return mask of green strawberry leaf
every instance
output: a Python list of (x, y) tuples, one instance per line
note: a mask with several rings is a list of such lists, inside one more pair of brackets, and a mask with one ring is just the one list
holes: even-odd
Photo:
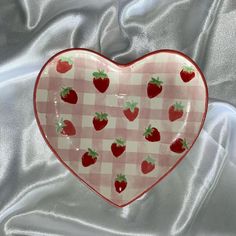
[(161, 87), (163, 83), (164, 82), (160, 80), (158, 76), (157, 78), (152, 77), (150, 81), (149, 82), (149, 83), (157, 85), (159, 87)]
[(124, 182), (122, 181), (127, 182), (127, 180), (125, 176), (126, 175), (118, 174), (116, 178), (116, 181), (120, 182)]
[(188, 144), (186, 139), (185, 139), (180, 143), (182, 143), (182, 147), (186, 149), (189, 149)]
[(134, 112), (135, 108), (137, 107), (138, 103), (133, 101), (129, 102), (131, 101), (129, 101), (125, 103), (125, 109), (130, 109), (131, 112)]
[(147, 136), (152, 135), (152, 126), (150, 125), (144, 130), (146, 131), (142, 134), (146, 137), (149, 137)]
[(108, 120), (108, 114), (107, 113), (99, 112), (101, 113), (95, 112), (96, 118), (101, 121), (106, 120)]
[(187, 65), (183, 66), (183, 71), (190, 73), (194, 72), (194, 68), (192, 66), (188, 66)]
[(144, 160), (147, 161), (149, 163), (153, 164), (154, 165), (155, 164), (155, 160), (149, 156)]
[(115, 142), (117, 146), (122, 146), (122, 147), (126, 145), (125, 142), (126, 141), (122, 138), (117, 138), (115, 141)]
[(90, 148), (88, 148), (88, 152), (90, 156), (94, 159), (97, 158), (98, 154), (96, 151)]
[(93, 76), (96, 78), (99, 78), (99, 72), (93, 72)]
[(62, 131), (65, 126), (63, 118), (60, 118), (56, 123), (56, 132), (59, 133)]
[(97, 72), (93, 72), (93, 76), (97, 79), (101, 78), (102, 79), (107, 78), (108, 77), (106, 73), (105, 74), (104, 70), (98, 70)]
[(183, 111), (184, 107), (181, 102), (176, 102), (174, 105), (174, 111)]
[(63, 62), (68, 62), (71, 66), (73, 63), (73, 62), (71, 58), (67, 57), (62, 57), (59, 59)]
[(67, 88), (62, 88), (60, 94), (63, 98), (67, 96), (70, 92), (72, 89), (71, 87), (65, 87)]

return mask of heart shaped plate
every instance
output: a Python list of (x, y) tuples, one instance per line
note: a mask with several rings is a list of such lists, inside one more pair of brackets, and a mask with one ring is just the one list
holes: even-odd
[(36, 81), (34, 92), (34, 109), (37, 122), (43, 137), (48, 145), (60, 161), (76, 176), (102, 197), (116, 206), (121, 207), (125, 206), (133, 201), (149, 190), (175, 168), (189, 151), (196, 140), (204, 123), (207, 109), (208, 95), (206, 81), (198, 66), (187, 56), (177, 51), (169, 50), (161, 50), (150, 53), (128, 64), (118, 64), (99, 54), (87, 49), (68, 49), (58, 53), (48, 60), (41, 70)]

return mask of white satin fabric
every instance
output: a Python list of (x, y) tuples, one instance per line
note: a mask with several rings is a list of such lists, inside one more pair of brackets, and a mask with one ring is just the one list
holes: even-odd
[[(0, 235), (29, 236), (76, 236), (101, 235), (158, 236), (179, 235), (183, 236), (214, 235), (236, 236), (236, 190), (235, 186), (236, 172), (236, 108), (232, 105), (236, 105), (236, 83), (235, 76), (236, 46), (235, 42), (236, 28), (236, 5), (234, 0), (194, 0), (137, 0), (104, 1), (80, 0), (57, 1), (53, 0), (26, 0), (22, 1), (0, 0), (0, 152)], [(110, 205), (77, 180), (54, 156), (42, 138), (35, 121), (33, 110), (32, 96), (34, 83), (38, 72), (45, 61), (55, 53), (69, 47), (85, 47), (95, 50), (116, 61), (125, 63), (153, 50), (164, 48), (170, 48), (182, 51), (194, 59), (205, 73), (209, 88), (210, 101), (206, 121), (199, 138), (187, 156), (176, 169), (148, 193), (127, 207), (120, 209)], [(220, 102), (214, 99), (225, 100)]]

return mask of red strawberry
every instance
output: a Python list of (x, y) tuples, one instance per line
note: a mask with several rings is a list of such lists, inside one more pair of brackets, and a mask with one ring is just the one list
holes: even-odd
[(149, 156), (141, 163), (141, 172), (142, 170), (143, 174), (146, 174), (152, 171), (155, 167), (155, 160), (153, 159)]
[(96, 151), (89, 148), (88, 147), (88, 151), (83, 154), (82, 159), (82, 165), (85, 167), (87, 167), (93, 164), (97, 161), (98, 153)]
[(125, 189), (127, 185), (127, 180), (125, 176), (126, 175), (118, 174), (115, 180), (115, 181), (114, 185), (117, 192), (120, 193), (125, 190)]
[(129, 121), (134, 121), (138, 115), (139, 111), (139, 107), (138, 109), (137, 104), (139, 103), (135, 102), (131, 101), (133, 102), (126, 102), (125, 105), (125, 109), (123, 111), (124, 114)]
[(97, 115), (93, 118), (93, 123), (95, 130), (99, 131), (100, 130), (101, 130), (106, 126), (108, 122), (108, 117), (107, 119), (108, 114), (106, 113), (101, 113), (103, 112), (99, 113), (98, 112), (94, 113)]
[(185, 82), (189, 82), (191, 80), (195, 77), (195, 73), (193, 68), (190, 66), (184, 66), (180, 73), (180, 75), (183, 81)]
[(185, 139), (179, 138), (177, 138), (170, 146), (170, 150), (173, 152), (177, 153), (181, 153), (185, 151), (187, 148), (188, 150), (188, 145)]
[(160, 141), (160, 132), (156, 129), (158, 128), (152, 127), (150, 124), (147, 129), (146, 127), (146, 129), (143, 135), (145, 136), (145, 139), (151, 142), (155, 142)]
[(184, 107), (181, 102), (178, 103), (177, 101), (174, 105), (170, 106), (169, 111), (169, 119), (170, 121), (174, 121), (182, 117), (183, 115), (183, 109)]
[(76, 92), (70, 87), (65, 87), (67, 88), (62, 88), (61, 92), (60, 93), (61, 99), (65, 102), (73, 104), (76, 104), (78, 99)]
[(110, 81), (106, 73), (102, 70), (98, 70), (98, 72), (94, 72), (93, 75), (94, 76), (93, 81), (94, 85), (98, 91), (101, 91), (99, 92), (104, 93), (107, 89), (109, 86)]
[(125, 150), (126, 149), (125, 140), (121, 138), (117, 138), (113, 144), (112, 142), (111, 149), (111, 150), (113, 154), (115, 157), (119, 157)]
[(149, 98), (153, 98), (157, 96), (157, 95), (161, 93), (162, 89), (162, 85), (160, 84), (164, 83), (160, 80), (159, 81), (159, 77), (155, 78), (157, 79), (153, 78), (151, 79), (148, 84), (147, 89), (147, 94)]
[(58, 60), (56, 68), (57, 72), (62, 73), (66, 73), (68, 71), (72, 68), (73, 63), (71, 59), (67, 57), (62, 57)]
[(74, 126), (71, 121), (67, 120), (63, 120), (63, 118), (61, 118), (56, 124), (56, 132), (59, 133), (64, 134), (62, 135), (72, 136), (76, 134), (76, 131)]

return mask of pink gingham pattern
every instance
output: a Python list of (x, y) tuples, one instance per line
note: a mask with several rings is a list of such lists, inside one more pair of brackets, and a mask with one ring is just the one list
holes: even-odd
[[(70, 50), (54, 57), (41, 72), (36, 89), (35, 101), (38, 121), (49, 144), (66, 165), (71, 169), (85, 182), (104, 197), (116, 205), (121, 206), (125, 205), (133, 200), (152, 186), (173, 167), (184, 154), (178, 154), (170, 151), (170, 144), (178, 137), (185, 138), (190, 147), (198, 134), (205, 116), (207, 91), (201, 74), (192, 62), (181, 55), (169, 52), (162, 52), (150, 55), (128, 66), (119, 66), (96, 54), (85, 50)], [(110, 85), (105, 93), (100, 93), (94, 86), (92, 73), (102, 68), (107, 74), (110, 80)], [(55, 127), (55, 123), (60, 118), (70, 120), (76, 128), (76, 136), (67, 137), (57, 133)], [(151, 99), (147, 97), (147, 85), (151, 78), (158, 76), (163, 82), (163, 90), (156, 98)], [(124, 115), (123, 111), (125, 102), (133, 100), (138, 103), (139, 112), (138, 116), (133, 122), (129, 122)], [(78, 98), (77, 104), (70, 104), (61, 100), (60, 95), (61, 87), (71, 87), (77, 92)], [(184, 116), (171, 123), (168, 116), (168, 110), (176, 101), (184, 104)], [(108, 124), (102, 131), (96, 131), (93, 126), (93, 118), (96, 112), (104, 112), (108, 114)], [(119, 136), (126, 140), (126, 151), (118, 158), (113, 157), (110, 146)], [(84, 167), (81, 162), (81, 158), (88, 148), (96, 149), (98, 156), (96, 163), (88, 167)], [(149, 123), (160, 131), (161, 138), (160, 142), (149, 142), (144, 138), (143, 134)], [(63, 74), (56, 71), (56, 65), (61, 56), (70, 57), (73, 62), (72, 69)], [(183, 65), (193, 66), (196, 77), (187, 83), (183, 82), (179, 75)], [(141, 163), (149, 154), (155, 161), (155, 169), (146, 175), (141, 172)], [(114, 184), (117, 174), (125, 174), (127, 181), (127, 186), (122, 193), (117, 193)]]

